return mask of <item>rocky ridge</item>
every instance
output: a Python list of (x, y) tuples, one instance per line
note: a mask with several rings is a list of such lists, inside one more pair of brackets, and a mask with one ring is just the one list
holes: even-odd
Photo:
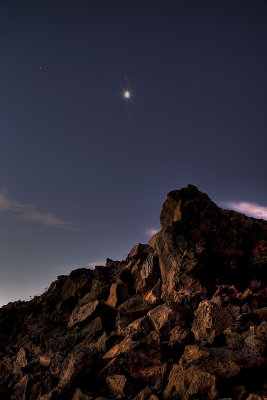
[(267, 221), (254, 219), (233, 211), (221, 209), (194, 186), (190, 185), (183, 189), (169, 193), (164, 203), (160, 217), (161, 229), (148, 243), (135, 245), (124, 262), (107, 259), (106, 266), (96, 266), (94, 270), (84, 269), (73, 270), (69, 276), (60, 276), (50, 286), (46, 292), (28, 302), (17, 301), (0, 308), (0, 399), (5, 400), (83, 400), (126, 399), (143, 400), (174, 399), (191, 400), (195, 399), (254, 400), (267, 399), (267, 362), (266, 358), (267, 342), (267, 293), (266, 278), (267, 256)]

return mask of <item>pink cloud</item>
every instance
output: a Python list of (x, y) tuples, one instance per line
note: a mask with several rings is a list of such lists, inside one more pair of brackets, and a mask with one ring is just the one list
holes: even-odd
[(159, 231), (159, 229), (154, 228), (150, 228), (146, 230), (146, 235), (151, 236), (152, 236), (158, 233)]
[(18, 203), (14, 201), (12, 201), (7, 197), (6, 192), (2, 192), (1, 194), (0, 192), (0, 211), (7, 211), (9, 210), (14, 211), (18, 211), (21, 205)]
[(245, 202), (228, 202), (226, 207), (229, 207), (235, 210), (253, 217), (267, 220), (267, 208), (266, 206), (262, 206), (255, 203)]
[(67, 222), (59, 218), (51, 213), (42, 212), (38, 211), (34, 205), (30, 204), (24, 204), (17, 201), (11, 200), (7, 195), (5, 191), (0, 194), (0, 211), (8, 211), (16, 213), (18, 219), (23, 220), (31, 221), (49, 227), (67, 230), (80, 230), (78, 226)]

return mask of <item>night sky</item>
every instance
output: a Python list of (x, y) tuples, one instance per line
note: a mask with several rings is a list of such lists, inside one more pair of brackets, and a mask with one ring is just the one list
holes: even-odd
[[(103, 263), (106, 258), (124, 259), (134, 244), (148, 241), (153, 231), (159, 230), (159, 214), (167, 193), (191, 183), (196, 185), (222, 207), (234, 207), (252, 215), (267, 218), (266, 152), (267, 102), (267, 2), (263, 0), (160, 0), (106, 0), (37, 0), (1, 0), (0, 5), (0, 220), (0, 305), (41, 293), (58, 275), (67, 274), (73, 269)], [(125, 90), (129, 91), (130, 99), (122, 97)]]

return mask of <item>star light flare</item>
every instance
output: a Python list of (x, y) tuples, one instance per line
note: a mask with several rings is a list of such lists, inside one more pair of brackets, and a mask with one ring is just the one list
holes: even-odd
[(127, 100), (129, 100), (131, 97), (131, 92), (129, 90), (125, 90), (123, 93), (123, 97)]

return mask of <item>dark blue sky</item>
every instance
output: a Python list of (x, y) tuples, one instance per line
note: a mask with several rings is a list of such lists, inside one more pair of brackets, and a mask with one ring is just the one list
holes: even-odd
[[(192, 182), (222, 206), (235, 202), (237, 208), (244, 201), (253, 215), (267, 215), (266, 157), (267, 97), (267, 2), (263, 0), (176, 0), (108, 1), (56, 0), (1, 0), (0, 5), (0, 254), (0, 304), (41, 292), (57, 275), (69, 273), (72, 269), (110, 258), (123, 259), (135, 243), (148, 241), (148, 231), (159, 228), (159, 213), (167, 192)], [(129, 101), (124, 100), (122, 94), (126, 88), (133, 94)]]

